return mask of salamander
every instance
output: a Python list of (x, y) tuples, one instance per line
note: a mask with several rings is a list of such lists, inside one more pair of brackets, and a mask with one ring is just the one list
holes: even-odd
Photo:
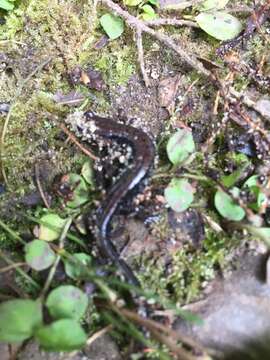
[(111, 119), (98, 116), (88, 110), (81, 118), (78, 118), (75, 125), (69, 120), (76, 132), (81, 134), (85, 139), (90, 139), (94, 134), (105, 139), (115, 140), (118, 142), (124, 142), (130, 145), (132, 149), (133, 158), (133, 162), (132, 166), (126, 169), (120, 179), (109, 188), (106, 195), (97, 212), (97, 221), (99, 246), (101, 250), (122, 272), (129, 283), (139, 287), (139, 282), (131, 269), (119, 255), (110, 238), (109, 232), (112, 219), (115, 213), (124, 197), (142, 181), (147, 175), (154, 161), (155, 153), (155, 148), (152, 140), (145, 132), (137, 128), (119, 123)]

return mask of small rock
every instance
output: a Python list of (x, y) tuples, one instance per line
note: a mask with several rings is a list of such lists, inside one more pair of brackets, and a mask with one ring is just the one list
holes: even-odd
[(119, 350), (116, 344), (108, 334), (104, 334), (96, 339), (90, 346), (85, 348), (84, 351), (85, 355), (87, 355), (89, 359), (94, 360), (121, 360), (122, 358), (119, 352)]
[(270, 98), (268, 97), (263, 97), (257, 101), (254, 107), (260, 114), (268, 120), (270, 121)]

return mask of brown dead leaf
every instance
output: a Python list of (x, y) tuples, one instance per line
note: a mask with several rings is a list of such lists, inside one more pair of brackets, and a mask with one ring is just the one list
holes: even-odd
[(101, 91), (105, 89), (105, 83), (103, 79), (102, 74), (100, 71), (95, 70), (91, 68), (85, 70), (78, 66), (73, 69), (69, 75), (72, 84), (76, 85), (81, 83), (82, 84), (86, 86), (90, 89), (95, 89), (93, 90)]
[(166, 108), (170, 114), (172, 114), (174, 110), (177, 91), (181, 81), (181, 75), (179, 74), (173, 77), (169, 77), (162, 80), (159, 84), (158, 93), (159, 101), (161, 106)]
[(107, 45), (109, 41), (109, 37), (107, 35), (103, 35), (94, 45), (94, 49), (98, 50), (106, 46)]
[(87, 72), (88, 78), (89, 76), (90, 81), (87, 86), (91, 89), (94, 89), (98, 91), (101, 91), (105, 89), (105, 83), (102, 77), (102, 73), (99, 71), (91, 69), (88, 69)]
[(90, 79), (88, 73), (83, 70), (81, 70), (81, 72), (80, 81), (85, 85), (89, 86), (90, 82)]

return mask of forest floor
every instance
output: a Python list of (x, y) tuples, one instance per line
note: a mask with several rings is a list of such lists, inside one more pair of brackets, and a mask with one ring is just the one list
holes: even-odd
[[(270, 138), (268, 134), (270, 116), (269, 1), (255, 6), (251, 0), (229, 1), (225, 8), (243, 23), (242, 40), (220, 49), (221, 43), (200, 29), (194, 20), (199, 11), (195, 1), (174, 1), (181, 9), (168, 11), (164, 5), (154, 9), (160, 18), (184, 20), (183, 24), (164, 25), (147, 23), (139, 16), (140, 6), (131, 7), (109, 1), (22, 0), (9, 12), (0, 12), (0, 128), (1, 132), (0, 195), (0, 263), (0, 300), (45, 297), (49, 270), (38, 271), (24, 258), (25, 245), (37, 239), (49, 241), (52, 250), (65, 249), (69, 254), (88, 253), (98, 263), (105, 263), (97, 248), (95, 239), (82, 224), (82, 216), (92, 217), (109, 184), (105, 179), (125, 170), (118, 158), (123, 148), (113, 145), (111, 153), (106, 147), (99, 154), (96, 147), (75, 137), (64, 125), (66, 116), (89, 110), (95, 113), (142, 129), (149, 134), (156, 147), (156, 159), (145, 188), (140, 189), (136, 197), (131, 194), (114, 218), (114, 224), (122, 224), (115, 246), (137, 275), (143, 288), (157, 296), (153, 306), (155, 320), (196, 340), (204, 350), (185, 351), (186, 359), (228, 358), (261, 359), (268, 353), (270, 293), (267, 255), (270, 235), (269, 214)], [(129, 339), (125, 338), (125, 328), (113, 332), (111, 328), (82, 351), (68, 355), (70, 359), (102, 359), (185, 358), (174, 354), (174, 347), (156, 336), (155, 349), (148, 346), (146, 351), (139, 348)], [(169, 139), (180, 129), (191, 133), (196, 148), (184, 163), (171, 165), (166, 148)], [(40, 352), (35, 341), (10, 347), (0, 343), (1, 359), (63, 359), (61, 354)], [(180, 212), (174, 211), (164, 193), (171, 179), (188, 179), (193, 199), (188, 208)], [(47, 239), (39, 222), (50, 213), (71, 221), (65, 231), (75, 237), (61, 244), (61, 233), (54, 239)], [(91, 289), (89, 310), (83, 321), (89, 338), (111, 324), (93, 300), (95, 291)], [(126, 21), (123, 34), (114, 40), (109, 40), (100, 24), (101, 15), (115, 13)], [(49, 282), (49, 290), (61, 284), (74, 284), (88, 293), (90, 285), (88, 280), (69, 277), (61, 261)], [(203, 325), (184, 322), (167, 306), (168, 302), (200, 316), (204, 321)], [(111, 157), (110, 164), (102, 163), (103, 170), (97, 173), (96, 156)], [(216, 204), (217, 192), (223, 193), (224, 211)], [(143, 54), (138, 38), (142, 29)], [(133, 23), (128, 16), (132, 16), (139, 21)], [(141, 29), (141, 23), (148, 27)]]

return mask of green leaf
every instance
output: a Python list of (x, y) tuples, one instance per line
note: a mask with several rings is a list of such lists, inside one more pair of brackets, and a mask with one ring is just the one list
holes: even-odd
[[(91, 258), (88, 254), (82, 253), (76, 253), (72, 255), (77, 261), (75, 262), (70, 262), (68, 259), (64, 261), (65, 270), (67, 275), (71, 278), (75, 280), (80, 280), (84, 279), (88, 277), (86, 270), (85, 271), (84, 266), (87, 266), (89, 269), (92, 264), (92, 260)], [(80, 262), (83, 266), (79, 266)], [(79, 264), (76, 263), (78, 262)]]
[(38, 237), (40, 240), (51, 241), (58, 239), (66, 222), (66, 219), (62, 219), (59, 215), (52, 213), (42, 216), (40, 220), (43, 223), (40, 225)]
[(155, 6), (156, 6), (160, 5), (158, 4), (158, 0), (148, 0), (148, 4), (149, 3)]
[(124, 0), (124, 4), (127, 6), (132, 6), (130, 7), (134, 6), (138, 6), (143, 0)]
[(102, 27), (106, 33), (109, 37), (111, 40), (118, 38), (123, 33), (124, 29), (124, 24), (123, 20), (119, 17), (111, 14), (104, 14), (100, 19), (100, 23)]
[(28, 243), (25, 247), (25, 258), (28, 265), (33, 269), (37, 271), (40, 271), (45, 269), (51, 266), (54, 262), (56, 257), (54, 252), (48, 244), (48, 243), (42, 240), (33, 240), (32, 242)]
[(82, 348), (85, 344), (87, 337), (84, 331), (78, 322), (72, 319), (60, 319), (47, 326), (44, 326), (38, 329), (35, 334), (36, 339), (38, 340), (40, 344), (45, 350), (54, 351), (71, 351), (76, 350)]
[(229, 188), (236, 184), (237, 181), (241, 179), (246, 170), (249, 168), (250, 164), (246, 156), (242, 154), (237, 154), (235, 157), (236, 160), (240, 160), (241, 162), (236, 170), (229, 175), (222, 176), (221, 178), (221, 182), (225, 187)]
[(258, 211), (263, 203), (267, 200), (267, 198), (265, 194), (261, 191), (259, 185), (258, 187), (257, 181), (259, 177), (258, 175), (253, 175), (244, 183), (243, 188), (248, 187), (252, 193), (253, 193), (256, 198), (256, 202), (249, 204), (249, 207), (256, 211)]
[[(216, 208), (221, 215), (225, 218), (229, 220), (236, 221), (241, 221), (245, 216), (245, 211), (238, 205), (234, 202), (233, 198), (226, 193), (221, 190), (218, 190), (215, 195), (215, 200), (214, 198), (215, 206)], [(237, 195), (238, 194), (240, 190), (235, 187), (231, 190)]]
[(146, 4), (147, 5), (142, 6), (143, 14), (141, 16), (144, 21), (150, 21), (156, 18), (157, 18), (157, 14), (156, 14), (154, 9), (150, 5)]
[(204, 12), (201, 13), (195, 18), (200, 28), (210, 35), (219, 40), (223, 40), (223, 41), (232, 39), (237, 36), (241, 32), (242, 28), (241, 22), (233, 16), (225, 12), (214, 12), (210, 13)]
[(42, 318), (41, 303), (37, 301), (29, 300), (17, 299), (19, 300), (12, 300), (4, 302), (0, 304), (0, 342), (14, 343), (23, 341), (32, 336), (35, 328), (39, 327), (42, 323)]
[(48, 309), (51, 316), (56, 319), (65, 318), (72, 318), (78, 320), (83, 316), (87, 308), (88, 304), (88, 300), (86, 294), (82, 292), (79, 288), (71, 285), (64, 285), (58, 287), (51, 292), (48, 297), (46, 301), (46, 305)]
[(194, 189), (193, 188), (186, 179), (181, 179), (173, 178), (170, 183), (165, 190), (164, 196), (165, 195), (166, 200), (172, 209), (177, 212), (181, 212), (186, 210), (189, 207), (193, 200), (193, 193)]
[(72, 200), (71, 200), (67, 202), (67, 206), (71, 208), (76, 208), (84, 204), (88, 201), (89, 201), (89, 190), (87, 185), (83, 177), (79, 175), (74, 173), (71, 173), (66, 176), (66, 181), (72, 190), (73, 188)]
[(204, 0), (199, 6), (199, 10), (205, 11), (214, 10), (214, 9), (216, 10), (223, 9), (227, 4), (230, 0)]
[(82, 168), (81, 173), (84, 179), (88, 184), (93, 186), (94, 184), (94, 176), (93, 172), (92, 163), (90, 161), (86, 161), (83, 165)]
[(14, 4), (13, 4), (10, 2), (6, 0), (0, 0), (0, 8), (8, 11), (13, 9), (14, 8)]
[(181, 129), (176, 132), (169, 140), (167, 146), (167, 153), (170, 160), (174, 165), (178, 165), (182, 163), (187, 159), (189, 155), (195, 151), (195, 145), (193, 139), (192, 132), (186, 129)]

